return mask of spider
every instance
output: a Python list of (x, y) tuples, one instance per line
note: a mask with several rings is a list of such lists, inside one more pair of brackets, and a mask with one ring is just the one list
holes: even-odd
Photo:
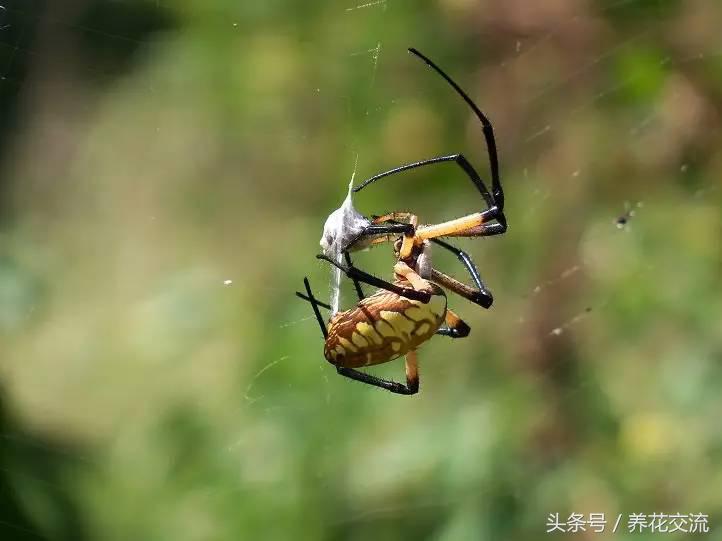
[[(504, 197), (499, 175), (498, 157), (491, 123), (464, 91), (439, 67), (416, 49), (410, 47), (409, 52), (419, 58), (445, 80), (466, 103), (480, 121), (490, 163), (491, 193), (467, 159), (461, 154), (446, 155), (407, 164), (375, 175), (355, 187), (349, 186), (349, 194), (342, 207), (330, 215), (325, 225), (321, 243), (325, 253), (316, 256), (336, 267), (353, 281), (359, 301), (352, 309), (333, 314), (332, 306), (317, 299), (312, 292), (308, 278), (304, 278), (305, 293), (296, 292), (297, 296), (310, 303), (325, 340), (324, 355), (342, 376), (399, 394), (410, 395), (417, 393), (419, 388), (417, 348), (437, 334), (454, 338), (467, 337), (471, 328), (448, 307), (445, 288), (478, 305), (488, 309), (493, 303), (493, 297), (467, 253), (444, 241), (440, 237), (480, 237), (504, 234), (508, 227), (503, 211)], [(357, 212), (351, 205), (350, 196), (379, 179), (409, 170), (452, 161), (466, 174), (480, 194), (486, 206), (483, 210), (438, 224), (419, 225), (417, 216), (408, 212), (393, 212), (369, 219)], [(388, 282), (354, 266), (349, 252), (392, 241), (396, 259), (393, 282)], [(474, 288), (434, 268), (432, 264), (432, 244), (454, 253), (472, 278)], [(406, 384), (384, 379), (358, 370), (360, 367), (385, 363), (406, 355)], [(380, 288), (370, 296), (364, 296), (361, 283)], [(331, 310), (333, 315), (326, 324), (319, 308)]]

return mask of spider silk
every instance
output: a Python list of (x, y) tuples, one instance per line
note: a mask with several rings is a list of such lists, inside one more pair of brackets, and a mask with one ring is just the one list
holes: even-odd
[[(341, 206), (330, 214), (325, 223), (320, 243), (324, 254), (332, 258), (339, 264), (343, 264), (343, 253), (366, 229), (371, 224), (370, 220), (361, 214), (354, 208), (352, 200), (352, 191), (356, 168), (354, 166), (354, 171), (348, 186), (348, 192)], [(339, 312), (341, 271), (334, 266), (331, 283), (330, 302), (332, 309), (332, 316)]]

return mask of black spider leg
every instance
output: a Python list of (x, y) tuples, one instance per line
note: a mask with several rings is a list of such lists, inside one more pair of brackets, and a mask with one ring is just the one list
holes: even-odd
[(361, 236), (368, 236), (384, 234), (391, 234), (396, 233), (400, 234), (413, 235), (415, 231), (414, 225), (408, 223), (394, 222), (393, 223), (377, 224), (371, 224), (364, 230)]
[(336, 369), (339, 374), (353, 380), (381, 388), (396, 394), (407, 395), (412, 395), (418, 393), (419, 384), (418, 379), (410, 385), (406, 385), (374, 376), (370, 374), (362, 372), (352, 368), (336, 366)]
[[(481, 279), (478, 270), (467, 253), (439, 239), (431, 239), (431, 241), (455, 254), (464, 266), (472, 278), (477, 289), (470, 288), (461, 283), (453, 284), (450, 277), (433, 269), (432, 272), (432, 278), (443, 280), (442, 285), (446, 285), (449, 289), (462, 296), (468, 300), (487, 309), (493, 304), (493, 296)], [(447, 325), (437, 330), (436, 334), (453, 338), (463, 338), (469, 335), (470, 331), (469, 327), (463, 320), (459, 320), (456, 326), (451, 327)], [(448, 287), (454, 284), (455, 287)]]
[(307, 301), (311, 304), (318, 323), (321, 329), (324, 339), (327, 339), (328, 335), (327, 327), (320, 313), (319, 306), (322, 306), (329, 309), (331, 308), (330, 306), (317, 300), (313, 295), (308, 278), (304, 276), (304, 283), (307, 295), (306, 297), (301, 292), (296, 292), (297, 296)]
[(444, 327), (437, 330), (436, 334), (449, 337), (454, 339), (463, 338), (467, 337), (470, 333), (471, 329), (464, 321), (454, 314), (456, 316), (457, 320), (453, 326), (449, 326), (448, 320)]
[[(357, 278), (351, 276), (359, 301), (364, 300), (365, 296), (361, 284)], [(353, 263), (350, 255), (348, 252), (344, 252), (344, 255), (346, 263), (349, 268), (353, 267)]]
[(460, 88), (458, 84), (430, 59), (414, 48), (408, 48), (409, 52), (415, 55), (421, 59), (447, 82), (467, 104), (475, 114), (481, 123), (489, 157), (492, 187), (493, 197), (494, 201), (500, 212), (504, 210), (504, 196), (499, 173), (498, 154), (494, 134), (493, 127), (490, 121), (469, 96)]
[[(472, 182), (484, 199), (487, 207), (482, 213), (482, 229), (477, 236), (489, 236), (506, 233), (507, 227), (507, 221), (502, 209), (497, 205), (480, 176), (463, 154), (446, 155), (403, 165), (370, 177), (352, 190), (357, 192), (379, 179), (409, 170), (440, 163), (453, 162), (460, 166), (463, 171)], [(361, 236), (365, 236), (374, 228), (378, 228), (377, 233), (385, 233), (384, 227), (392, 228), (383, 224), (369, 226)], [(406, 234), (413, 234), (413, 228), (409, 231), (393, 228), (393, 232), (402, 232)], [(495, 219), (499, 222), (495, 224), (489, 224), (485, 223)]]
[(478, 232), (478, 236), (487, 236), (505, 233), (507, 229), (507, 221), (503, 213), (504, 203), (504, 195), (500, 180), (497, 149), (492, 124), (484, 114), (465, 92), (440, 68), (424, 55), (414, 48), (410, 48), (409, 52), (419, 57), (448, 83), (466, 103), (472, 110), (481, 123), (489, 157), (493, 197), (489, 192), (478, 174), (464, 156), (460, 154), (439, 157), (412, 163), (398, 167), (371, 177), (355, 188), (353, 192), (358, 192), (369, 184), (381, 178), (408, 170), (428, 165), (449, 161), (454, 161), (462, 168), (478, 189), (487, 204), (487, 210), (483, 212), (483, 221), (487, 222), (496, 219), (499, 224), (482, 225)]
[(464, 338), (468, 336), (469, 332), (460, 331), (460, 330), (456, 328), (442, 327), (437, 330), (436, 335), (445, 336), (455, 339), (460, 338)]
[(493, 304), (493, 295), (483, 282), (477, 269), (470, 257), (468, 253), (438, 238), (429, 239), (434, 243), (451, 252), (456, 256), (465, 268), (471, 277), (477, 289), (474, 296), (463, 296), (472, 302), (487, 309)]
[(445, 156), (441, 156), (406, 164), (375, 175), (367, 179), (357, 186), (352, 189), (355, 194), (370, 184), (382, 178), (406, 171), (434, 164), (449, 162), (454, 162), (462, 169), (472, 182), (480, 193), (490, 209), (495, 204), (493, 198), (479, 175), (464, 155), (459, 153)]
[(320, 254), (315, 257), (326, 261), (338, 268), (350, 278), (366, 284), (386, 290), (408, 299), (417, 300), (423, 303), (428, 303), (431, 297), (430, 293), (423, 291), (418, 291), (414, 289), (393, 284), (363, 271), (353, 266), (346, 267), (338, 263), (328, 256)]
[(300, 292), (296, 291), (295, 293), (297, 297), (298, 297), (310, 303), (314, 302), (319, 306), (328, 310), (330, 310), (333, 308), (328, 304), (326, 303), (314, 298), (313, 300), (308, 296)]
[(390, 223), (376, 224), (372, 224), (367, 227), (347, 244), (345, 250), (347, 251), (353, 249), (354, 245), (362, 238), (375, 237), (394, 234), (414, 235), (415, 231), (414, 224), (397, 222), (388, 222)]
[[(303, 293), (297, 291), (296, 296), (314, 305), (320, 306), (328, 310), (332, 310), (332, 307), (328, 304), (318, 300), (310, 294), (309, 287), (306, 287), (308, 295), (304, 295)], [(365, 298), (360, 282), (356, 279), (352, 278), (359, 300), (360, 301)], [(348, 266), (353, 266), (350, 255), (345, 251), (344, 254)], [(307, 283), (307, 278), (304, 278), (304, 283)]]

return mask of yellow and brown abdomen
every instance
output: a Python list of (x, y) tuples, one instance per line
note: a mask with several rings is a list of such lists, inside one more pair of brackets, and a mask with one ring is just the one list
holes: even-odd
[[(333, 317), (329, 323), (327, 339), (325, 343), (324, 354), (326, 359), (333, 364), (351, 368), (384, 363), (404, 355), (433, 336), (445, 320), (447, 301), (443, 290), (433, 283), (434, 292), (429, 302), (425, 304), (419, 301), (406, 298), (385, 290), (380, 290), (359, 302), (357, 306)], [(408, 286), (407, 282), (399, 285)]]

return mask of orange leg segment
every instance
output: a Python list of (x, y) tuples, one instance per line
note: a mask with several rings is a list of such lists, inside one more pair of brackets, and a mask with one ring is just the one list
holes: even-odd
[(418, 392), (419, 386), (418, 359), (416, 350), (411, 350), (406, 355), (406, 362), (405, 366), (406, 374), (406, 385), (411, 394)]

